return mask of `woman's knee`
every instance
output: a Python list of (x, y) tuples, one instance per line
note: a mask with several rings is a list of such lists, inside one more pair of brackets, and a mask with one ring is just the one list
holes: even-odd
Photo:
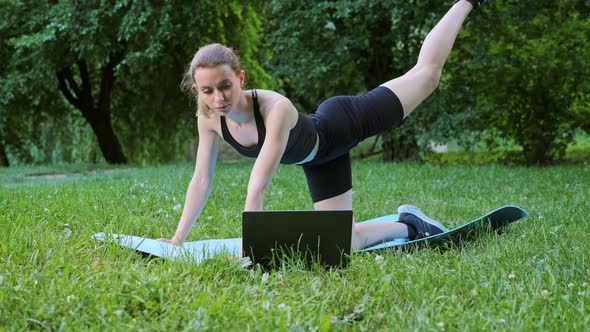
[(394, 79), (383, 84), (386, 87), (393, 91), (399, 99), (403, 107), (404, 112), (404, 116), (408, 116), (416, 107), (432, 94), (432, 93), (437, 87), (441, 78), (442, 72), (442, 67), (429, 64), (418, 64), (401, 77)]

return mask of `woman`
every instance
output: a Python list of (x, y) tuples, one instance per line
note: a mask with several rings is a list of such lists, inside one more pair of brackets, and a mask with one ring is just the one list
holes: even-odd
[[(434, 91), (440, 78), (443, 67), (458, 33), (466, 17), (474, 8), (479, 10), (486, 1), (458, 0), (424, 40), (416, 65), (404, 75), (389, 81), (364, 95), (331, 98), (320, 105), (314, 114), (306, 115), (299, 113), (287, 98), (273, 91), (259, 90), (242, 90), (245, 74), (232, 50), (220, 44), (211, 44), (201, 48), (194, 57), (184, 80), (197, 99), (199, 141), (195, 172), (188, 188), (183, 212), (175, 234), (170, 240), (160, 240), (179, 245), (183, 242), (202, 210), (211, 191), (219, 139), (224, 139), (240, 153), (248, 157), (256, 158), (248, 184), (245, 210), (262, 210), (265, 192), (279, 164), (297, 164), (303, 166), (315, 210), (352, 210), (352, 182), (349, 150), (364, 139), (395, 127)], [(352, 248), (360, 249), (373, 244), (402, 237), (413, 239), (437, 234), (446, 230), (441, 224), (429, 218), (413, 205), (402, 205), (398, 210), (401, 222), (382, 224), (353, 224)]]

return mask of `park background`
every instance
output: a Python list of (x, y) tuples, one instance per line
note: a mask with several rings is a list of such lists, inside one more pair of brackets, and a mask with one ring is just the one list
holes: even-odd
[[(105, 2), (66, 2), (1, 1), (0, 102), (0, 165), (83, 163), (140, 164), (172, 163), (192, 158), (196, 144), (195, 103), (178, 88), (185, 69), (199, 46), (218, 41), (236, 49), (247, 72), (248, 88), (275, 89), (290, 98), (301, 112), (312, 113), (323, 100), (332, 96), (361, 94), (392, 78), (400, 76), (414, 65), (423, 38), (449, 7), (435, 1), (234, 1), (204, 2), (170, 1), (147, 3), (132, 1)], [(569, 147), (578, 142), (586, 143), (590, 120), (590, 88), (589, 5), (587, 1), (493, 1), (482, 18), (474, 13), (461, 33), (443, 73), (439, 89), (399, 129), (382, 135), (374, 147), (370, 143), (366, 155), (378, 154), (383, 160), (418, 160), (441, 159), (430, 153), (433, 144), (446, 144), (469, 152), (484, 151), (477, 160), (530, 164), (549, 164), (565, 161)]]
[[(589, 140), (590, 106), (589, 69), (590, 1), (491, 1), (482, 15), (472, 14), (457, 40), (437, 91), (395, 131), (361, 144), (354, 152), (353, 175), (355, 219), (364, 220), (395, 212), (398, 205), (411, 202), (452, 228), (507, 203), (526, 209), (530, 215), (499, 234), (489, 232), (473, 242), (444, 251), (422, 250), (406, 253), (388, 252), (352, 255), (350, 268), (338, 270), (307, 269), (298, 262), (287, 262), (274, 272), (242, 267), (222, 256), (201, 264), (143, 259), (133, 251), (89, 239), (97, 232), (132, 234), (153, 238), (172, 236), (181, 213), (187, 184), (193, 172), (197, 134), (194, 102), (179, 89), (184, 70), (199, 46), (218, 41), (236, 48), (248, 73), (248, 88), (272, 88), (288, 96), (302, 112), (312, 112), (320, 102), (334, 95), (362, 93), (408, 70), (416, 60), (422, 38), (452, 3), (436, 1), (24, 1), (0, 0), (0, 165), (0, 195), (0, 330), (432, 330), (590, 330), (590, 267), (588, 263), (587, 214), (590, 197)], [(225, 152), (217, 165), (214, 190), (188, 240), (239, 237), (245, 191), (252, 162)], [(302, 171), (296, 166), (279, 167), (264, 201), (267, 209), (312, 209)], [(448, 152), (434, 152), (433, 145), (448, 146)]]

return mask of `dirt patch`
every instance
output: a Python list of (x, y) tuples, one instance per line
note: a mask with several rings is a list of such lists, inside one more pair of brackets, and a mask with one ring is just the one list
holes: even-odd
[(63, 172), (44, 172), (24, 174), (24, 178), (29, 179), (60, 179), (65, 178), (69, 176), (76, 176), (92, 174), (106, 174), (123, 171), (127, 171), (130, 169), (102, 169), (98, 170), (79, 171)]
[(43, 178), (46, 179), (50, 179), (65, 178), (67, 175), (64, 173), (30, 173), (32, 174), (27, 174), (24, 176), (25, 178), (34, 179), (39, 179)]

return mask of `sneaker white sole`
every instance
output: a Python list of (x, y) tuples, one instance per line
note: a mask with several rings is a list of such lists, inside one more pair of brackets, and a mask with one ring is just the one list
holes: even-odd
[(409, 213), (414, 215), (426, 222), (430, 224), (443, 230), (443, 232), (447, 232), (449, 230), (437, 221), (427, 216), (417, 207), (412, 205), (406, 204), (403, 205), (401, 205), (398, 209), (398, 214), (405, 213)]

